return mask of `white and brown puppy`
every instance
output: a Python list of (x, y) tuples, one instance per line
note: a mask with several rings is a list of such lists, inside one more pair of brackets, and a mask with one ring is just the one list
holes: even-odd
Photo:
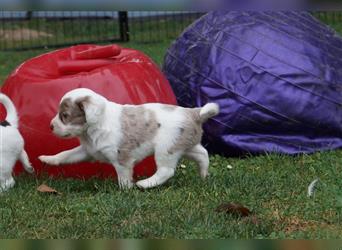
[(54, 165), (75, 163), (81, 161), (96, 160), (112, 164), (116, 170), (120, 187), (133, 187), (132, 174), (134, 165), (146, 157), (153, 154), (157, 165), (157, 172), (149, 178), (139, 181), (135, 184), (142, 188), (150, 188), (162, 184), (174, 175), (177, 164), (182, 155), (197, 161), (200, 174), (203, 178), (207, 176), (209, 162), (207, 150), (200, 144), (202, 133), (202, 123), (219, 112), (218, 105), (213, 103), (207, 104), (201, 108), (184, 108), (177, 106), (154, 103), (138, 105), (121, 105), (110, 101), (89, 89), (79, 88), (66, 93), (61, 100), (58, 114), (51, 120), (51, 128), (56, 135), (65, 138), (78, 137), (81, 145), (73, 149), (51, 156), (40, 156), (39, 159), (46, 164)]
[(24, 141), (18, 129), (18, 118), (17, 113), (15, 107), (10, 99), (4, 94), (0, 93), (0, 101), (6, 109), (7, 114), (5, 120), (0, 123), (0, 192), (5, 191), (14, 186), (15, 182), (12, 176), (12, 172), (15, 164), (19, 159), (23, 165), (25, 170), (30, 173), (33, 173), (34, 171), (29, 161), (27, 154), (24, 149)]

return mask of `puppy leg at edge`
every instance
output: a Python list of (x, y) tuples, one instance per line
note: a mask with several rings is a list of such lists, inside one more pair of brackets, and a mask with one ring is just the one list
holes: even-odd
[(14, 157), (4, 157), (0, 159), (0, 165), (1, 163), (0, 170), (0, 193), (7, 190), (15, 185), (15, 182), (12, 176), (12, 172), (14, 164), (15, 164), (16, 160)]
[(15, 185), (15, 181), (11, 175), (10, 177), (2, 182), (1, 183), (0, 189), (0, 193), (6, 191), (11, 188)]
[(200, 176), (204, 179), (208, 174), (209, 160), (208, 153), (206, 149), (200, 144), (197, 144), (197, 145), (190, 149), (186, 151), (184, 156), (196, 162), (198, 166)]
[(88, 154), (83, 148), (82, 146), (77, 146), (79, 147), (73, 148), (73, 149), (61, 152), (55, 155), (50, 156), (42, 155), (38, 157), (41, 162), (51, 165), (53, 165), (70, 164), (85, 161), (90, 160), (91, 157)]
[(25, 170), (29, 173), (34, 173), (34, 169), (29, 161), (29, 160), (28, 156), (25, 150), (23, 149), (20, 155), (20, 158), (19, 158)]
[(150, 188), (155, 187), (164, 183), (170, 178), (174, 175), (176, 167), (181, 155), (180, 153), (169, 154), (165, 152), (161, 153), (155, 152), (155, 159), (157, 166), (157, 170), (154, 175), (146, 179), (138, 181), (136, 184), (138, 187), (146, 189), (146, 188)]

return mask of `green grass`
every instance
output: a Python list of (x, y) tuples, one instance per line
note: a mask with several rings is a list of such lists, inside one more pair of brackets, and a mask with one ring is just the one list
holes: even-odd
[[(175, 176), (167, 183), (161, 187), (143, 192), (135, 188), (131, 190), (119, 190), (116, 181), (96, 179), (89, 180), (38, 178), (24, 174), (16, 177), (17, 184), (14, 188), (0, 196), (0, 238), (171, 238), (184, 239), (203, 238), (207, 239), (218, 238), (320, 238), (324, 239), (341, 238), (342, 232), (341, 220), (342, 204), (342, 150), (323, 152), (310, 155), (288, 156), (274, 154), (241, 158), (226, 158), (215, 155), (210, 156), (210, 177), (204, 181), (200, 179), (192, 162), (182, 161), (187, 167), (178, 169)], [(47, 50), (20, 52), (1, 52), (0, 57), (0, 76), (1, 82), (18, 65), (26, 59), (42, 53)], [(217, 205), (229, 202), (239, 202), (254, 212), (258, 222), (215, 212)], [(162, 43), (148, 44), (128, 43), (123, 46), (140, 49), (150, 56), (160, 65), (166, 50), (172, 40)], [(60, 191), (63, 195), (52, 195), (39, 193), (35, 190), (42, 182)], [(307, 185), (316, 178), (320, 178), (314, 198), (307, 198)], [(228, 164), (233, 166), (232, 170), (227, 168)]]
[[(0, 238), (183, 238), (187, 239), (200, 238), (331, 238), (339, 238), (342, 234), (341, 217), (342, 180), (340, 179), (342, 151), (335, 151), (295, 157), (272, 155), (249, 157), (242, 159), (211, 156), (210, 177), (204, 181), (199, 178), (194, 163), (183, 161), (187, 168), (179, 168), (175, 176), (166, 184), (158, 188), (143, 192), (137, 189), (123, 191), (118, 189), (116, 181), (93, 179), (89, 180), (53, 179), (45, 177), (39, 179), (26, 175), (17, 176), (17, 185), (11, 190), (0, 197)], [(217, 206), (227, 202), (238, 202), (246, 206), (256, 214), (259, 222), (256, 226), (252, 221), (214, 212)], [(61, 195), (40, 194), (35, 190), (42, 182), (64, 193)], [(308, 184), (316, 177), (320, 178), (314, 198), (308, 198), (306, 192)], [(227, 169), (227, 164), (233, 165), (233, 169)]]

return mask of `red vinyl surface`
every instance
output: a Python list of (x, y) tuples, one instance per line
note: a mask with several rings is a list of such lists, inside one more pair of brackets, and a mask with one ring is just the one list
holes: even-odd
[[(19, 129), (25, 140), (25, 148), (37, 173), (45, 172), (52, 176), (87, 178), (96, 176), (101, 177), (116, 177), (115, 169), (110, 164), (91, 163), (80, 163), (61, 167), (45, 166), (36, 158), (40, 155), (51, 155), (74, 147), (80, 144), (77, 139), (61, 139), (52, 134), (49, 127), (50, 122), (57, 112), (60, 100), (65, 93), (73, 89), (83, 87), (91, 89), (112, 101), (122, 104), (139, 104), (153, 102), (176, 104), (176, 99), (168, 82), (156, 64), (148, 57), (139, 51), (115, 46), (78, 45), (69, 48), (53, 51), (28, 60), (16, 68), (5, 81), (1, 91), (9, 96), (17, 108), (20, 119)], [(155, 170), (155, 164), (152, 157), (148, 157), (135, 167), (135, 176), (151, 176)], [(16, 175), (22, 171), (21, 163), (17, 163), (15, 170)], [(2, 121), (5, 117), (5, 112), (1, 104), (0, 115)]]

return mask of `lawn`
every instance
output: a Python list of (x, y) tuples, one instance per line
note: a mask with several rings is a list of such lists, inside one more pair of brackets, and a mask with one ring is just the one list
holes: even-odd
[[(216, 155), (210, 157), (210, 176), (204, 181), (200, 179), (192, 162), (182, 161), (183, 166), (178, 168), (175, 176), (167, 183), (161, 187), (143, 192), (135, 188), (131, 190), (119, 190), (116, 181), (93, 179), (88, 180), (37, 178), (24, 174), (16, 177), (17, 185), (6, 193), (0, 196), (0, 238), (7, 238), (170, 238), (185, 239), (240, 238), (244, 239), (255, 238), (341, 238), (342, 232), (341, 220), (342, 212), (342, 150), (329, 152), (321, 152), (310, 155), (289, 156), (273, 154), (240, 158), (227, 158)], [(44, 52), (45, 50), (22, 52), (1, 52), (0, 57), (0, 79), (2, 82), (14, 68), (26, 59)], [(170, 44), (171, 40), (161, 43), (149, 44), (127, 43), (123, 45), (142, 50), (160, 64), (167, 48)], [(238, 218), (228, 214), (215, 212), (215, 208), (221, 204), (230, 202), (242, 203), (254, 213), (254, 217)], [(61, 195), (40, 194), (36, 189), (42, 182), (60, 191)], [(312, 198), (307, 197), (307, 187), (315, 178), (319, 178), (315, 194)]]

